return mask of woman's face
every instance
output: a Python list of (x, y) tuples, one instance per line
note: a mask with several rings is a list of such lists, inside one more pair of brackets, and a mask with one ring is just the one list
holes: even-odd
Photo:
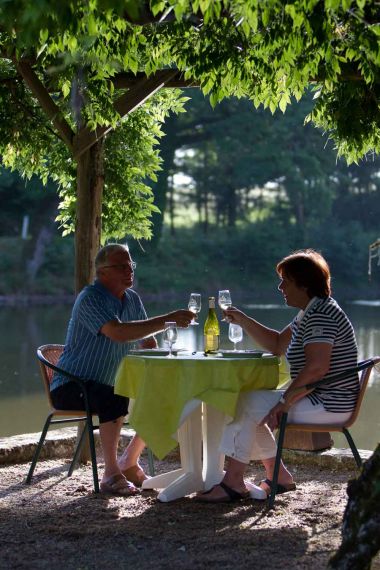
[(305, 287), (298, 286), (294, 280), (284, 274), (280, 275), (280, 282), (278, 288), (281, 292), (287, 305), (295, 308), (305, 309), (310, 300), (310, 298)]

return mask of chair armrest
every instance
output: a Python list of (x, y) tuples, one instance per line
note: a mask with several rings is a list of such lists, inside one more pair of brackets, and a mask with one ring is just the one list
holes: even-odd
[(288, 392), (289, 398), (290, 404), (293, 396), (301, 394), (304, 392), (306, 393), (313, 390), (318, 386), (327, 385), (336, 381), (344, 379), (353, 373), (358, 372), (375, 365), (375, 361), (372, 359), (367, 359), (359, 362), (357, 366), (348, 369), (334, 375), (328, 378), (324, 378), (304, 385), (297, 388), (291, 389), (291, 386)]
[(43, 356), (43, 355), (38, 349), (37, 354), (37, 356), (40, 361), (46, 366), (51, 369), (63, 375), (80, 385), (80, 387), (85, 389), (85, 380), (75, 375), (68, 372), (53, 364)]

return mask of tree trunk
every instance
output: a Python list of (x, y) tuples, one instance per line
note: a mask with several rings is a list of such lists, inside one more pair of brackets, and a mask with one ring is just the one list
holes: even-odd
[(45, 258), (46, 248), (53, 236), (53, 223), (49, 228), (46, 224), (40, 229), (35, 245), (33, 253), (32, 258), (27, 261), (26, 268), (29, 283), (32, 284), (35, 280), (37, 274), (40, 268), (44, 264)]
[(170, 232), (171, 236), (175, 236), (175, 211), (174, 190), (174, 186), (172, 177), (170, 177), (169, 190), (169, 203), (170, 225)]
[[(75, 290), (77, 295), (85, 285), (91, 284), (95, 273), (94, 260), (100, 245), (101, 233), (101, 222), (102, 202), (104, 183), (104, 137), (78, 158), (77, 171), (77, 197), (75, 247)], [(90, 457), (88, 436), (80, 453), (79, 460), (85, 464)], [(83, 428), (82, 423), (78, 427), (77, 442), (79, 441)]]
[(349, 482), (347, 492), (349, 497), (343, 518), (342, 537), (342, 543), (336, 554), (330, 559), (328, 568), (336, 570), (369, 570), (371, 566), (371, 561), (380, 548), (380, 443), (370, 459), (364, 465), (359, 477)]
[(104, 138), (95, 143), (90, 149), (86, 151), (78, 158), (77, 171), (77, 202), (76, 213), (75, 254), (75, 289), (77, 295), (84, 286), (92, 282), (94, 275), (94, 259), (99, 248), (101, 236), (101, 222), (102, 202), (104, 183)]
[(177, 116), (171, 116), (166, 121), (163, 129), (165, 134), (160, 145), (160, 155), (163, 161), (161, 166), (162, 170), (158, 173), (157, 181), (153, 188), (155, 198), (154, 203), (160, 209), (160, 213), (153, 212), (152, 216), (153, 232), (151, 243), (153, 247), (157, 246), (162, 234), (162, 230), (164, 215), (167, 208), (167, 201), (169, 190), (168, 178), (172, 175), (172, 171), (176, 148), (175, 144), (176, 142), (175, 138), (177, 125)]

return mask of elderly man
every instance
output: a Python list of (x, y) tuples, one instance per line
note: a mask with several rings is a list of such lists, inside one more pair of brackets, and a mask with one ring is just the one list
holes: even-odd
[[(101, 442), (104, 456), (105, 468), (100, 487), (101, 491), (126, 496), (136, 494), (146, 476), (139, 464), (139, 457), (146, 444), (137, 434), (119, 459), (117, 459), (117, 448), (124, 417), (128, 410), (128, 399), (114, 394), (114, 380), (117, 368), (121, 360), (128, 352), (130, 342), (141, 340), (141, 345), (145, 348), (152, 348), (158, 346), (153, 334), (163, 330), (165, 321), (175, 321), (179, 327), (188, 327), (193, 315), (189, 310), (180, 310), (148, 319), (142, 301), (135, 291), (131, 289), (136, 265), (132, 260), (127, 246), (119, 244), (109, 244), (100, 250), (95, 258), (96, 279), (93, 285), (85, 287), (78, 296), (74, 305), (67, 333), (64, 350), (58, 364), (63, 369), (86, 380), (91, 410), (98, 415)], [(53, 403), (59, 409), (84, 409), (83, 396), (78, 385), (62, 375), (56, 374), (51, 385)]]

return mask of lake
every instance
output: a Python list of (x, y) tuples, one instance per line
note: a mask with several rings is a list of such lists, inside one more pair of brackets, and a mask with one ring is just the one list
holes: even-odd
[[(0, 307), (0, 327), (3, 339), (0, 350), (0, 437), (40, 431), (47, 412), (47, 404), (35, 354), (36, 348), (42, 344), (55, 343), (63, 344), (71, 307), (67, 305), (56, 306), (12, 307)], [(380, 307), (378, 303), (368, 304), (351, 304), (344, 307), (354, 326), (358, 342), (360, 360), (380, 354)], [(380, 440), (380, 421), (378, 412), (380, 405), (380, 375), (375, 371), (370, 381), (359, 419), (351, 430), (358, 448), (373, 450)], [(270, 327), (281, 328), (288, 324), (296, 311), (280, 305), (251, 305), (243, 308), (246, 312)], [(200, 326), (193, 326), (186, 330), (180, 330), (177, 346), (201, 350), (203, 346), (203, 324), (208, 310), (203, 307), (199, 317)], [(177, 304), (165, 303), (165, 307), (158, 307), (153, 304), (146, 304), (148, 314), (153, 316), (177, 308)], [(228, 324), (221, 322), (221, 347), (233, 348), (227, 336)], [(347, 447), (344, 437), (339, 434), (332, 434), (336, 447)], [(238, 347), (249, 348), (253, 346), (251, 341), (246, 335)], [(162, 344), (161, 335), (158, 335), (159, 344)]]

